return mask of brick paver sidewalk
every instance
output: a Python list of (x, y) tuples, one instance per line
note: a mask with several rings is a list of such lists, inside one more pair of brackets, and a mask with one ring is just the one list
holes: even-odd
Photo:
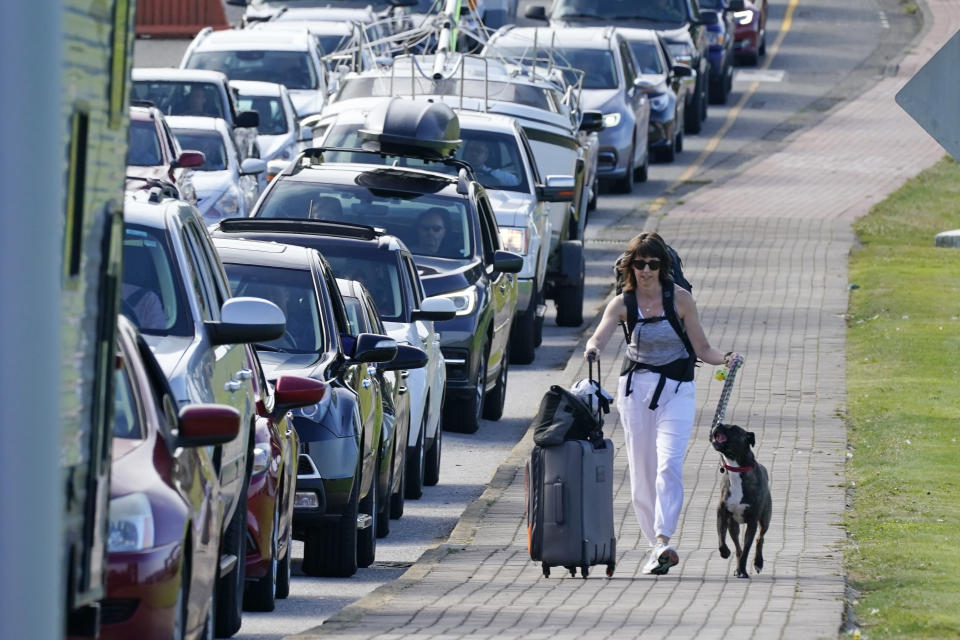
[[(948, 25), (960, 23), (960, 2), (930, 1), (933, 24), (901, 65), (899, 76), (886, 79), (721, 188), (700, 190), (654, 225), (683, 255), (710, 340), (722, 350), (735, 349), (746, 355), (727, 417), (757, 433), (757, 458), (771, 470), (775, 516), (765, 542), (765, 572), (748, 580), (732, 578), (732, 560), (722, 560), (717, 552), (715, 505), (719, 495), (718, 457), (708, 446), (707, 434), (721, 387), (707, 365), (697, 373), (699, 412), (685, 467), (685, 506), (676, 538), (682, 563), (660, 579), (640, 574), (645, 547), (631, 510), (621, 427), (608, 419), (618, 451), (615, 490), (619, 556), (615, 577), (606, 580), (601, 566), (589, 580), (565, 577), (546, 579), (527, 555), (522, 464), (530, 447), (529, 433), (502, 467), (484, 496), (470, 507), (447, 543), (428, 553), (402, 577), (298, 638), (335, 635), (354, 638), (567, 637), (748, 638), (836, 638), (843, 620), (845, 587), (842, 565), (845, 447), (844, 314), (847, 304), (847, 256), (854, 240), (850, 223), (910, 177), (944, 154), (894, 103), (893, 96), (905, 81), (952, 33)], [(614, 389), (621, 344), (611, 344), (604, 355), (604, 386)], [(576, 357), (568, 367), (569, 381), (586, 374)]]

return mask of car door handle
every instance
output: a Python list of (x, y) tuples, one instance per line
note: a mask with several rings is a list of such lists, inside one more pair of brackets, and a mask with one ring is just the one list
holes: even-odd
[(252, 378), (252, 370), (248, 369), (242, 369), (236, 373), (237, 379), (242, 380), (248, 380)]
[(287, 437), (290, 437), (293, 432), (293, 430), (289, 428), (288, 428), (285, 433), (286, 438)]
[(398, 389), (398, 394), (401, 395), (405, 394), (407, 392), (408, 388), (405, 386), (400, 386)]
[(235, 380), (231, 380), (224, 385), (224, 389), (232, 393), (238, 391), (242, 386), (240, 382)]
[(369, 365), (367, 368), (367, 373), (370, 375), (375, 375), (377, 372), (377, 367), (373, 365)]
[(411, 373), (407, 370), (402, 370), (400, 373), (400, 377), (403, 379), (407, 379)]
[(369, 378), (364, 378), (361, 383), (362, 387), (366, 388), (370, 387), (372, 383), (371, 382)]
[(500, 284), (498, 288), (501, 293), (505, 293), (506, 289), (506, 285), (504, 284)]

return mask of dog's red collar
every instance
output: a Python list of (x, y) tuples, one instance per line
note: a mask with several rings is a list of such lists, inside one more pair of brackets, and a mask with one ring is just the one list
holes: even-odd
[(731, 466), (727, 464), (725, 460), (721, 460), (722, 465), (725, 470), (732, 472), (736, 472), (740, 473), (749, 471), (754, 469), (754, 466), (738, 467)]

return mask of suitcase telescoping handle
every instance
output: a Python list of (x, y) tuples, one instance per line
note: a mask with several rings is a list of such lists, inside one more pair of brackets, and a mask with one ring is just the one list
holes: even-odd
[[(602, 388), (600, 381), (600, 366), (599, 355), (592, 352), (588, 356), (588, 374), (589, 380), (597, 383), (598, 388)], [(594, 364), (596, 364), (596, 379), (594, 376)]]

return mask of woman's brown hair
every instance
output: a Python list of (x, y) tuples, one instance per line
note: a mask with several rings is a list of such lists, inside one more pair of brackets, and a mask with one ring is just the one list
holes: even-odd
[(658, 276), (661, 286), (668, 286), (673, 284), (671, 258), (664, 241), (656, 232), (644, 232), (634, 237), (629, 243), (618, 264), (617, 269), (623, 284), (623, 291), (634, 291), (636, 287), (636, 280), (631, 263), (635, 258), (660, 259), (660, 267), (658, 271)]

